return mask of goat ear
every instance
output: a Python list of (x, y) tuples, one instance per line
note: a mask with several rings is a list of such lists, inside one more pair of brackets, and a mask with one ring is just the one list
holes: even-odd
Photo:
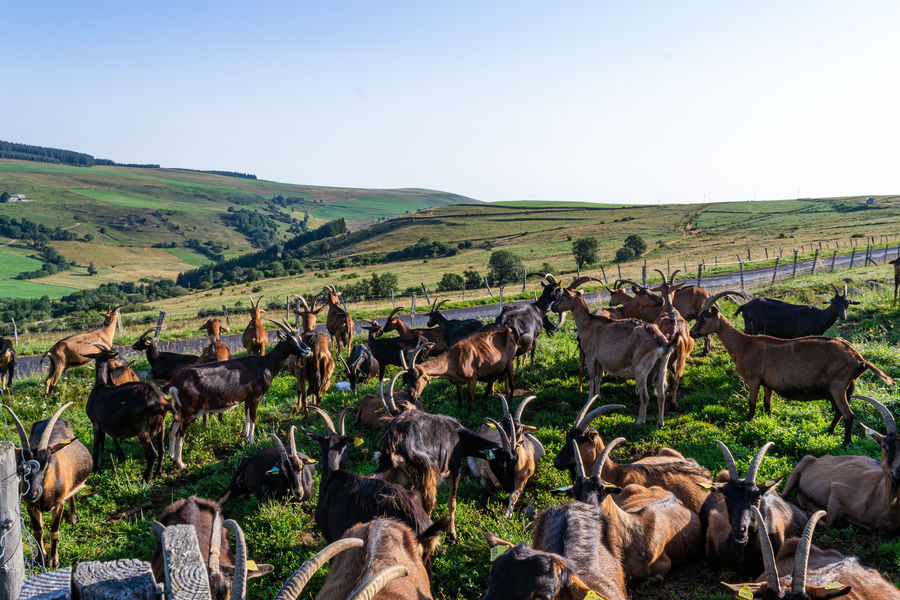
[(305, 458), (301, 459), (304, 464), (310, 465), (314, 465), (318, 463), (318, 461), (314, 459), (310, 458)]
[(564, 486), (554, 489), (550, 491), (551, 495), (569, 495), (573, 493), (574, 485), (570, 485), (568, 486)]
[(825, 586), (807, 586), (806, 592), (812, 600), (823, 600), (842, 596), (848, 594), (851, 590), (851, 586), (845, 585), (839, 582), (833, 582)]
[(623, 489), (615, 485), (603, 482), (603, 488), (606, 493), (615, 495), (616, 494), (620, 494)]
[(512, 543), (502, 539), (492, 533), (493, 532), (486, 531), (484, 534), (489, 546), (491, 547), (504, 546), (510, 548), (514, 546)]
[(703, 490), (707, 492), (721, 492), (722, 488), (724, 487), (725, 483), (721, 482), (697, 482), (697, 485)]
[(248, 570), (247, 577), (250, 579), (260, 577), (272, 572), (274, 570), (274, 566), (270, 564), (260, 563), (256, 563), (251, 560), (247, 561)]
[(740, 600), (750, 600), (753, 598), (764, 597), (768, 589), (768, 585), (764, 582), (760, 583), (730, 584), (721, 582), (722, 585), (731, 590), (738, 593), (736, 597)]
[(761, 484), (757, 484), (761, 490), (763, 494), (771, 492), (776, 491), (778, 486), (787, 474), (783, 474), (783, 475), (774, 479), (770, 479)]
[(286, 339), (284, 334), (283, 332), (279, 330), (277, 333), (277, 335), (280, 341), (284, 341)]
[(523, 432), (526, 433), (535, 433), (539, 431), (540, 430), (536, 427), (528, 425), (523, 425)]
[(77, 436), (72, 438), (64, 440), (55, 444), (49, 448), (50, 453), (52, 454), (60, 450), (71, 443), (77, 440)]
[(880, 445), (885, 438), (885, 436), (870, 428), (864, 424), (862, 424), (864, 431), (865, 435)]

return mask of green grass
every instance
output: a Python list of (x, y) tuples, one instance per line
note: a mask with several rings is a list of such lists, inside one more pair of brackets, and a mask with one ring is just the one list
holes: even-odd
[[(761, 467), (760, 478), (784, 475), (806, 454), (851, 453), (878, 457), (879, 450), (873, 442), (855, 437), (849, 448), (841, 446), (841, 435), (824, 433), (832, 411), (826, 402), (788, 402), (775, 397), (771, 415), (759, 414), (748, 422), (746, 389), (717, 339), (710, 357), (691, 357), (682, 384), (679, 412), (668, 415), (664, 429), (634, 425), (636, 406), (633, 382), (605, 380), (600, 389), (601, 403), (624, 403), (629, 409), (602, 417), (596, 424), (606, 440), (622, 435), (629, 440), (614, 451), (614, 459), (627, 462), (664, 446), (674, 447), (715, 472), (724, 467), (724, 460), (713, 442), (718, 438), (729, 444), (741, 469), (765, 441), (776, 442)], [(63, 563), (131, 557), (149, 559), (153, 546), (150, 523), (170, 501), (193, 494), (214, 499), (222, 496), (240, 457), (265, 445), (268, 432), (285, 431), (294, 424), (322, 431), (323, 425), (317, 418), (301, 419), (291, 411), (295, 401), (293, 377), (278, 375), (260, 406), (256, 444), (244, 444), (238, 436), (244, 420), (240, 409), (191, 428), (185, 443), (186, 472), (176, 473), (166, 458), (164, 476), (149, 485), (140, 482), (141, 452), (135, 440), (124, 443), (129, 460), (116, 465), (106, 455), (101, 475), (92, 475), (78, 497), (82, 521), (74, 526), (63, 523), (59, 547)], [(526, 409), (525, 422), (537, 426), (547, 454), (525, 490), (526, 502), (540, 509), (563, 502), (549, 491), (567, 483), (567, 476), (552, 468), (551, 459), (560, 449), (566, 431), (586, 396), (577, 391), (576, 343), (571, 318), (561, 334), (539, 340), (537, 370), (521, 374), (518, 387), (539, 397)], [(530, 525), (520, 512), (507, 522), (501, 518), (507, 495), (496, 492), (486, 507), (480, 505), (481, 492), (474, 481), (465, 477), (460, 485), (457, 521), (460, 542), (442, 546), (435, 557), (432, 584), (437, 599), (480, 599), (488, 582), (488, 550), (482, 534), (488, 529), (511, 541), (529, 541)], [(829, 295), (828, 283), (851, 277), (851, 296), (862, 303), (850, 310), (850, 319), (833, 329), (892, 377), (900, 377), (900, 334), (895, 327), (900, 311), (891, 307), (886, 274), (869, 269), (796, 279), (766, 291), (769, 295), (818, 303)], [(303, 505), (250, 498), (225, 505), (225, 515), (238, 520), (245, 530), (252, 559), (276, 565), (275, 574), (250, 581), (250, 598), (271, 598), (292, 570), (325, 544), (313, 521), (314, 501)], [(82, 441), (89, 444), (93, 436), (83, 408), (92, 383), (91, 371), (82, 368), (63, 375), (59, 398), (48, 404), (36, 379), (15, 382), (13, 395), (7, 399), (26, 423), (47, 415), (60, 401), (76, 402), (66, 415)], [(900, 545), (893, 535), (865, 532), (853, 527), (817, 532), (815, 543), (860, 556), (863, 563), (877, 568), (894, 581), (900, 581)], [(652, 600), (675, 597), (692, 600), (724, 600), (718, 581), (740, 581), (733, 573), (708, 571), (701, 562), (673, 571), (663, 583), (634, 589), (634, 600)], [(425, 390), (426, 410), (452, 415), (474, 430), (487, 416), (500, 417), (498, 400), (477, 400), (472, 412), (456, 407), (455, 392), (447, 382), (436, 381)], [(896, 414), (900, 409), (900, 393), (868, 373), (858, 380), (858, 392), (883, 400)], [(377, 448), (378, 434), (366, 430), (364, 445), (352, 450), (348, 468), (363, 473), (373, 472), (372, 454)], [(353, 395), (331, 391), (326, 394), (323, 404), (331, 414), (355, 403)], [(877, 413), (864, 402), (853, 401), (858, 421), (882, 427)], [(300, 434), (297, 441), (302, 451), (318, 458), (318, 447)], [(447, 487), (440, 488), (435, 518), (446, 513)], [(311, 598), (325, 579), (321, 573), (310, 584), (302, 597)], [(15, 432), (8, 424), (0, 429), (0, 437), (15, 441)], [(730, 315), (734, 306), (723, 301), (723, 309)], [(360, 392), (375, 392), (374, 383)], [(868, 287), (871, 279), (880, 286)]]
[(59, 298), (75, 291), (74, 288), (53, 285), (34, 280), (0, 280), (0, 297), (29, 298), (40, 298), (46, 295), (51, 298)]
[(167, 248), (166, 251), (179, 260), (193, 267), (197, 267), (209, 263), (209, 259), (189, 248)]
[(14, 277), (20, 273), (27, 271), (32, 271), (40, 269), (43, 263), (39, 260), (34, 259), (14, 252), (5, 247), (0, 247), (0, 279), (5, 279)]

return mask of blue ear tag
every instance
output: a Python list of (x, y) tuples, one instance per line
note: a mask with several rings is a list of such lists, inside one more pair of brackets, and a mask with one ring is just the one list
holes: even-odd
[(266, 474), (276, 474), (280, 472), (280, 468), (276, 465), (277, 466), (273, 466)]
[(495, 456), (493, 450), (488, 450), (483, 453), (487, 456), (487, 458), (490, 460), (494, 460), (495, 458)]

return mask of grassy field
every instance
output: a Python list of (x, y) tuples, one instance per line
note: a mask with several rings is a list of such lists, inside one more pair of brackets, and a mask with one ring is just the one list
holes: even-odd
[[(634, 387), (630, 382), (607, 380), (601, 387), (601, 403), (623, 403), (629, 409), (600, 418), (597, 427), (606, 440), (622, 435), (629, 440), (613, 453), (615, 460), (627, 462), (665, 446), (674, 447), (716, 472), (725, 464), (713, 440), (720, 439), (729, 445), (743, 471), (754, 453), (766, 440), (775, 442), (760, 470), (761, 480), (786, 474), (805, 454), (848, 453), (879, 456), (875, 443), (857, 436), (849, 447), (841, 447), (841, 436), (825, 434), (832, 413), (826, 402), (796, 403), (775, 398), (771, 415), (760, 414), (747, 422), (747, 391), (717, 339), (709, 357), (692, 356), (683, 380), (679, 411), (667, 416), (665, 427), (637, 426)], [(137, 442), (124, 443), (129, 460), (117, 465), (105, 456), (103, 473), (92, 476), (78, 498), (82, 521), (73, 526), (63, 523), (60, 543), (62, 563), (132, 557), (148, 559), (154, 546), (149, 523), (171, 501), (193, 494), (214, 499), (221, 497), (240, 458), (269, 443), (245, 444), (239, 439), (243, 411), (226, 413), (223, 423), (211, 418), (207, 427), (195, 423), (185, 442), (186, 471), (177, 474), (166, 459), (163, 477), (148, 485), (141, 482), (142, 459)], [(540, 509), (562, 502), (549, 491), (567, 483), (567, 476), (553, 469), (552, 462), (577, 411), (587, 398), (577, 391), (576, 345), (571, 318), (563, 333), (539, 340), (538, 369), (519, 378), (519, 395), (533, 393), (538, 396), (525, 413), (525, 423), (537, 426), (547, 454), (526, 489), (526, 503)], [(887, 268), (881, 267), (800, 278), (766, 291), (769, 295), (818, 304), (830, 295), (829, 282), (840, 284), (849, 277), (852, 297), (863, 303), (851, 308), (849, 320), (828, 332), (848, 340), (890, 376), (900, 377), (900, 332), (895, 328), (900, 311), (891, 307)], [(507, 495), (496, 493), (486, 507), (480, 504), (481, 491), (470, 477), (460, 485), (457, 520), (460, 542), (440, 547), (435, 560), (432, 585), (437, 599), (480, 598), (488, 584), (488, 549), (482, 535), (487, 529), (513, 542), (530, 540), (530, 523), (520, 512), (509, 520), (502, 520)], [(299, 504), (251, 499), (226, 504), (224, 514), (241, 522), (253, 560), (275, 564), (275, 573), (250, 583), (251, 598), (271, 598), (288, 575), (325, 543), (313, 524), (314, 503)], [(16, 382), (9, 402), (26, 423), (47, 415), (61, 401), (77, 403), (66, 415), (85, 444), (93, 440), (83, 408), (93, 380), (90, 370), (80, 369), (63, 375), (59, 398), (48, 404), (35, 379)], [(900, 582), (900, 542), (893, 536), (849, 527), (817, 532), (815, 543), (856, 555), (896, 583)], [(663, 583), (634, 589), (635, 600), (726, 600), (718, 581), (740, 581), (733, 573), (708, 571), (701, 560), (673, 571)], [(260, 406), (256, 438), (265, 440), (269, 432), (284, 432), (293, 424), (322, 431), (319, 418), (300, 419), (291, 411), (295, 400), (293, 377), (278, 376)], [(454, 416), (474, 430), (488, 416), (499, 417), (501, 410), (497, 399), (478, 400), (472, 413), (457, 408), (453, 386), (438, 380), (425, 390), (425, 409)], [(895, 414), (900, 410), (900, 393), (869, 374), (860, 377), (858, 391), (884, 401)], [(366, 431), (364, 445), (351, 451), (349, 468), (365, 474), (374, 471), (371, 455), (377, 448), (378, 434)], [(324, 405), (332, 415), (355, 402), (353, 396), (332, 390), (326, 394)], [(858, 421), (882, 430), (881, 418), (867, 403), (853, 402)], [(301, 450), (317, 458), (319, 449), (301, 434), (298, 439)], [(301, 597), (312, 598), (325, 578), (319, 573)], [(436, 518), (446, 511), (446, 489), (440, 489)], [(9, 422), (0, 432), (3, 439), (16, 440)], [(723, 301), (723, 309), (731, 315), (734, 306)], [(372, 383), (364, 391), (375, 391)]]

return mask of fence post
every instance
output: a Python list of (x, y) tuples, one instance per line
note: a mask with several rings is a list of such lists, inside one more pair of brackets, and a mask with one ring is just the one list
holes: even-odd
[(765, 252), (765, 256), (768, 261), (769, 257), (768, 248), (766, 247), (764, 248)]
[(747, 260), (748, 262), (752, 260), (751, 257), (751, 252), (749, 246), (747, 249)]
[[(14, 346), (18, 346), (18, 335), (16, 323), (14, 318), (11, 319), (13, 328), (14, 343)], [(898, 249), (900, 249), (900, 246), (898, 246)]]
[(718, 259), (717, 255), (714, 255), (714, 266), (717, 267), (718, 265)]
[(608, 283), (606, 273), (605, 275), (605, 270), (603, 266), (604, 265), (600, 265), (601, 270), (604, 282), (604, 284), (607, 284)]
[(836, 248), (833, 253), (833, 254), (830, 267), (830, 272), (833, 272), (835, 268), (835, 264), (837, 252)]
[(888, 245), (886, 242), (885, 247), (885, 248), (883, 256), (883, 262), (885, 263), (887, 262), (888, 252)]
[(286, 294), (285, 313), (285, 321), (289, 321), (290, 311), (290, 296)]
[(431, 302), (427, 292), (426, 288), (423, 282), (420, 282), (421, 287), (427, 302), (430, 306)]
[(671, 273), (670, 259), (667, 256), (667, 268), (666, 273), (667, 275)]
[(392, 310), (396, 308), (395, 303), (395, 293), (393, 289), (391, 289), (391, 298)]
[(794, 249), (793, 256), (793, 263), (792, 278), (797, 276), (796, 275), (797, 263), (798, 251)]
[(815, 249), (813, 262), (812, 267), (811, 274), (814, 274), (817, 262), (819, 251), (819, 249)]
[(162, 532), (161, 543), (163, 549), (165, 580), (168, 600), (202, 600), (211, 598), (206, 565), (203, 560), (199, 545), (195, 528), (191, 525), (176, 525), (168, 527)]
[(646, 281), (647, 263), (645, 259), (643, 266), (642, 267), (642, 285), (646, 287)]
[[(295, 300), (295, 327), (299, 332), (300, 326), (300, 315), (296, 313), (300, 313), (301, 306), (299, 297), (296, 297)], [(315, 299), (314, 302), (315, 305)]]
[(622, 278), (621, 269), (621, 265), (617, 263), (618, 277), (619, 280), (623, 279)]
[(744, 290), (744, 283), (743, 266), (743, 262), (739, 260), (739, 270), (740, 282), (741, 290)]
[(523, 280), (522, 293), (526, 292), (527, 272), (526, 268), (523, 265)]
[(117, 320), (116, 318), (119, 337), (124, 335), (123, 331), (122, 318), (121, 314), (119, 310), (116, 311), (117, 316)]
[(503, 292), (504, 286), (501, 284), (499, 284), (499, 306), (502, 312), (503, 304)]
[(158, 320), (154, 337), (154, 341), (158, 341), (161, 331), (166, 315), (166, 311), (160, 311), (159, 313)]
[(0, 538), (0, 552), (3, 556), (3, 562), (0, 566), (0, 598), (18, 598), (24, 581), (24, 555), (22, 547), (22, 539), (19, 494), (19, 484), (14, 446), (11, 442), (0, 441), (0, 524), (3, 528), (3, 534)]
[(223, 304), (222, 307), (223, 312), (225, 320), (226, 320), (226, 325), (230, 325), (230, 319), (227, 308), (225, 304)]
[(416, 292), (412, 292), (411, 302), (411, 306), (410, 321), (411, 327), (415, 327), (416, 302)]
[(854, 264), (856, 248), (855, 246), (852, 248), (849, 269), (853, 269)]
[(485, 277), (483, 277), (484, 284), (487, 289), (489, 293), (491, 298), (495, 297), (487, 281), (486, 275)]
[(773, 285), (775, 283), (779, 264), (780, 258), (776, 256), (771, 283)]
[(702, 272), (703, 266), (701, 262), (699, 265), (698, 263), (697, 278), (697, 286), (699, 287), (703, 287), (701, 286), (702, 280)]

